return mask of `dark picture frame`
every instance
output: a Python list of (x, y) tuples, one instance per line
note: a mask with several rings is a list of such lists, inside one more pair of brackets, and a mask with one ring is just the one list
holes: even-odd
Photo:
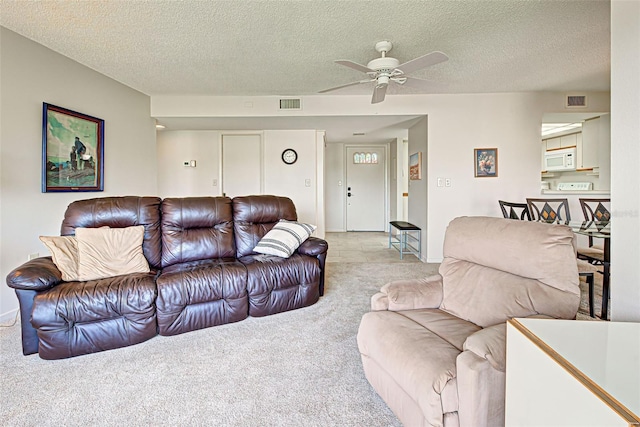
[(103, 175), (104, 167), (104, 120), (47, 103), (43, 103), (43, 115), (42, 182), (42, 192), (79, 192), (104, 191)]
[(498, 177), (498, 148), (478, 148), (474, 150), (474, 169), (475, 177)]

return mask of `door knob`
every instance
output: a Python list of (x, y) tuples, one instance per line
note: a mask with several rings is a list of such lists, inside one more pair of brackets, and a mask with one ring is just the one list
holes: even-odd
[(348, 197), (351, 197), (351, 193), (349, 191), (347, 194)]
[(347, 190), (350, 191), (351, 191), (351, 187), (348, 187)]

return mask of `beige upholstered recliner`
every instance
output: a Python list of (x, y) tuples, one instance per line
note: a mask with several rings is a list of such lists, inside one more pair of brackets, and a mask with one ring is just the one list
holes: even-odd
[(453, 220), (447, 228), (444, 244), (444, 258), (437, 275), (421, 279), (390, 282), (381, 288), (381, 292), (372, 297), (372, 311), (363, 316), (357, 338), (365, 373), (368, 380), (405, 426), (449, 426), (490, 427), (504, 425), (505, 383), (505, 348), (506, 320), (513, 317), (546, 316), (565, 319), (575, 319), (580, 300), (574, 236), (570, 228), (565, 226), (487, 217), (461, 217)]

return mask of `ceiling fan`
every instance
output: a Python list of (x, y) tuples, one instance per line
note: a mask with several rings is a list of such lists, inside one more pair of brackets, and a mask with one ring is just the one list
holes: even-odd
[(392, 43), (388, 41), (383, 41), (376, 43), (375, 50), (381, 53), (381, 57), (372, 60), (365, 66), (349, 60), (336, 60), (335, 63), (360, 71), (367, 74), (370, 78), (319, 91), (323, 93), (347, 87), (365, 83), (375, 83), (371, 104), (379, 103), (384, 100), (388, 85), (392, 83), (418, 88), (427, 88), (431, 83), (430, 81), (413, 77), (409, 77), (407, 74), (448, 60), (448, 56), (441, 52), (435, 51), (401, 64), (397, 59), (385, 56), (392, 48)]

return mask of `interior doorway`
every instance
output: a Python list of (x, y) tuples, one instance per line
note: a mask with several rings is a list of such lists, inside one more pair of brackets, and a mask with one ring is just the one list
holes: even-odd
[(386, 179), (386, 145), (374, 145), (368, 146), (361, 145), (357, 146), (346, 146), (346, 193), (346, 231), (385, 231), (386, 217), (385, 219), (387, 190)]
[(222, 171), (222, 194), (230, 197), (259, 194), (262, 194), (262, 139), (260, 134), (222, 134), (222, 163), (221, 167)]

